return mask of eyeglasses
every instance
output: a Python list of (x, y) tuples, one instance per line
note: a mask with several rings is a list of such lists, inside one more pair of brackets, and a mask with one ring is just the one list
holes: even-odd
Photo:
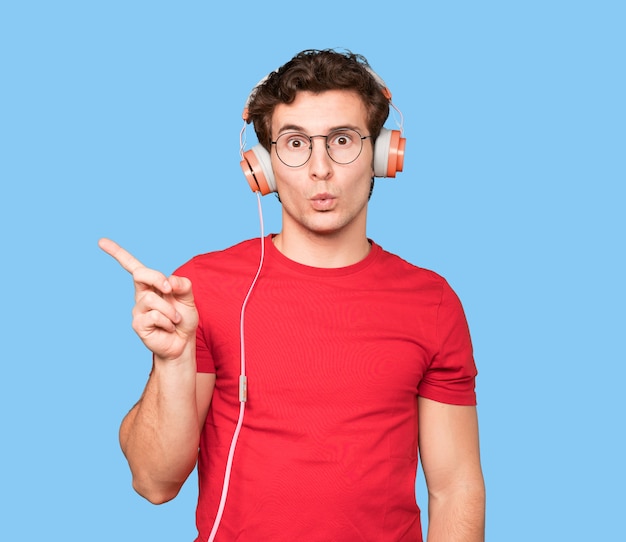
[(327, 135), (315, 135), (311, 136), (298, 132), (286, 132), (277, 137), (276, 141), (271, 141), (271, 145), (275, 146), (277, 155), (281, 162), (290, 167), (299, 167), (307, 163), (311, 156), (314, 138), (324, 138), (326, 142), (326, 149), (329, 156), (336, 163), (345, 165), (353, 162), (360, 156), (364, 140), (373, 136), (363, 136), (354, 129), (341, 128), (332, 131)]

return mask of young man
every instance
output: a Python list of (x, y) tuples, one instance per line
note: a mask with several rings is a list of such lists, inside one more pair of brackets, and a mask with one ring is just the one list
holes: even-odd
[[(121, 423), (120, 442), (132, 470), (134, 489), (153, 503), (173, 499), (197, 463), (200, 487), (197, 511), (198, 541), (422, 541), (420, 513), (415, 501), (415, 481), (419, 449), (429, 493), (428, 542), (478, 542), (484, 539), (484, 487), (480, 464), (474, 385), (476, 373), (466, 321), (459, 301), (444, 279), (384, 251), (366, 236), (367, 208), (375, 174), (376, 141), (389, 111), (389, 95), (361, 56), (333, 51), (305, 51), (272, 74), (253, 93), (247, 111), (271, 164), (270, 185), (280, 196), (283, 223), (280, 233), (194, 258), (169, 278), (146, 267), (112, 241), (102, 239), (99, 245), (133, 275), (136, 291), (133, 327), (154, 356), (152, 373), (141, 398)], [(252, 288), (262, 253), (263, 263)]]

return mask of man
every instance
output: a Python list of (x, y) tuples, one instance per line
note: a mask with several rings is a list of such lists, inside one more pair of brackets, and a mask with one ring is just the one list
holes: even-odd
[(253, 90), (246, 112), (272, 167), (268, 173), (251, 164), (250, 183), (278, 192), (282, 206), (281, 232), (192, 259), (169, 278), (146, 267), (112, 241), (102, 239), (99, 245), (133, 275), (137, 295), (132, 326), (154, 355), (152, 372), (142, 397), (121, 423), (120, 442), (132, 470), (134, 488), (151, 502), (161, 503), (174, 498), (197, 463), (200, 489), (197, 509), (198, 541), (422, 541), (419, 507), (415, 503), (415, 480), (419, 450), (429, 493), (428, 542), (482, 541), (484, 537), (484, 485), (480, 464), (474, 384), (476, 373), (467, 326), (460, 303), (444, 279), (384, 251), (366, 236), (366, 215), (376, 167), (377, 140), (389, 111), (389, 94), (361, 56), (327, 50), (303, 51)]

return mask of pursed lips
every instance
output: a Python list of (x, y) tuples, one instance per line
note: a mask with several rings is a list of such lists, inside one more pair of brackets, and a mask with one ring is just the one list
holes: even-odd
[(332, 195), (328, 193), (322, 193), (314, 195), (312, 198), (310, 198), (314, 208), (320, 210), (328, 210), (333, 204), (336, 198)]

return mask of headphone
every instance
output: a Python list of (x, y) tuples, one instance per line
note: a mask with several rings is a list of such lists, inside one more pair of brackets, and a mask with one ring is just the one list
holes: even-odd
[[(403, 171), (406, 140), (402, 135), (402, 124), (400, 123), (400, 130), (393, 130), (382, 128), (374, 144), (374, 177), (395, 177), (397, 172)], [(271, 164), (270, 153), (259, 143), (243, 153), (244, 145), (242, 141), (241, 146), (242, 159), (240, 165), (248, 183), (253, 192), (259, 192), (264, 195), (277, 191), (274, 173)], [(392, 96), (384, 82), (370, 67), (365, 67), (376, 81), (389, 103), (402, 117), (401, 113), (391, 101)], [(244, 123), (242, 130), (242, 139), (246, 125), (249, 121), (248, 107), (257, 90), (270, 75), (261, 80), (253, 89), (246, 100), (242, 116)]]

